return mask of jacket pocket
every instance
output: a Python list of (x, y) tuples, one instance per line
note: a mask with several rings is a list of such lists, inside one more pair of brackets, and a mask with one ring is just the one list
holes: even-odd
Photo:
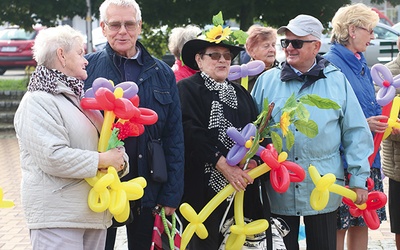
[(169, 90), (155, 89), (154, 88), (153, 92), (155, 99), (162, 105), (167, 105), (171, 103), (172, 103), (172, 98), (171, 94)]

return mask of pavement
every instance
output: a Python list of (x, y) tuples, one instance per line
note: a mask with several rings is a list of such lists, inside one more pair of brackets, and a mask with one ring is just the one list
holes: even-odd
[[(0, 134), (0, 188), (2, 188), (4, 193), (3, 200), (12, 200), (16, 205), (11, 208), (0, 208), (0, 250), (31, 250), (29, 234), (29, 230), (27, 229), (23, 211), (21, 206), (20, 191), (21, 173), (20, 169), (19, 152), (18, 144), (14, 134)], [(377, 230), (369, 230), (369, 239), (368, 250), (396, 250), (394, 236), (390, 231), (390, 225), (388, 221), (384, 221)], [(117, 250), (127, 250), (126, 234), (123, 228), (119, 228), (115, 248)], [(301, 250), (306, 250), (305, 240), (300, 240), (300, 244)], [(384, 178), (385, 191), (387, 191), (388, 179)]]

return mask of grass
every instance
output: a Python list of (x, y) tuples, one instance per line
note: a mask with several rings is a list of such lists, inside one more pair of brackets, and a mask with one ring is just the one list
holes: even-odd
[(28, 77), (20, 79), (14, 80), (16, 79), (0, 79), (0, 91), (9, 90), (26, 90), (28, 81)]

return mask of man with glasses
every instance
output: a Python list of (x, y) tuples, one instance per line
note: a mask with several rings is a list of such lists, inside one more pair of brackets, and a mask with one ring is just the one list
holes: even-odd
[[(156, 124), (146, 127), (144, 133), (138, 137), (129, 137), (124, 140), (126, 151), (129, 156), (130, 168), (129, 174), (122, 178), (123, 182), (139, 176), (145, 177), (147, 184), (142, 200), (130, 202), (133, 221), (127, 224), (128, 249), (150, 249), (154, 220), (152, 211), (156, 206), (165, 208), (165, 215), (172, 215), (180, 203), (183, 192), (183, 169), (184, 159), (183, 134), (181, 112), (179, 97), (174, 74), (169, 66), (163, 62), (151, 56), (138, 39), (142, 29), (141, 11), (135, 0), (105, 0), (100, 7), (100, 24), (102, 31), (108, 42), (104, 50), (87, 55), (89, 64), (86, 68), (89, 76), (85, 82), (85, 89), (89, 88), (97, 77), (102, 77), (112, 80), (116, 85), (124, 81), (133, 81), (138, 85), (140, 102), (138, 106), (153, 109), (158, 115), (158, 120)], [(168, 177), (166, 183), (159, 183), (151, 178), (148, 165), (149, 159), (147, 148), (147, 142), (152, 139), (161, 139), (166, 161)], [(114, 249), (114, 245), (116, 233), (116, 223), (107, 232), (106, 249)]]
[[(367, 198), (366, 180), (369, 175), (369, 168), (368, 157), (373, 151), (373, 140), (367, 123), (355, 94), (345, 76), (325, 59), (318, 55), (321, 44), (321, 39), (323, 27), (319, 20), (309, 15), (300, 15), (290, 21), (288, 25), (278, 29), (278, 33), (284, 33), (286, 37), (280, 41), (286, 56), (286, 61), (277, 68), (269, 70), (259, 77), (251, 93), (257, 104), (259, 111), (262, 110), (264, 99), (268, 98), (269, 102), (274, 102), (275, 106), (271, 118), (278, 124), (287, 98), (294, 94), (297, 99), (305, 95), (314, 94), (324, 98), (329, 98), (340, 106), (339, 110), (329, 109), (322, 109), (309, 105), (304, 105), (310, 115), (309, 119), (317, 123), (318, 127), (318, 133), (314, 138), (310, 138), (303, 134), (298, 132), (293, 125), (288, 126), (295, 136), (294, 145), (288, 153), (288, 160), (295, 162), (303, 167), (307, 173), (310, 165), (315, 166), (321, 175), (332, 173), (336, 176), (336, 183), (344, 186), (344, 170), (339, 147), (343, 145), (343, 152), (349, 165), (348, 170), (352, 175), (352, 180), (349, 185), (357, 194), (356, 204), (364, 204)], [(320, 211), (314, 211), (310, 205), (310, 194), (315, 187), (308, 173), (303, 183), (291, 183), (287, 192), (280, 194), (274, 191), (267, 182), (267, 191), (270, 199), (271, 209), (274, 216), (284, 219), (290, 227), (290, 232), (284, 239), (287, 249), (299, 249), (298, 239), (300, 216), (303, 216), (306, 232), (307, 249), (312, 250), (320, 249), (331, 250), (336, 250), (336, 211), (342, 201), (340, 196), (332, 194), (326, 207)], [(286, 151), (285, 142), (282, 149)]]

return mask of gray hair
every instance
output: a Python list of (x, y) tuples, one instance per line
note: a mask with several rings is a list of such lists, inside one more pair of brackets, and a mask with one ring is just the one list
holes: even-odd
[(188, 25), (185, 27), (177, 27), (171, 30), (171, 35), (170, 33), (168, 47), (170, 51), (176, 58), (180, 58), (183, 46), (188, 41), (196, 38), (201, 34), (201, 30), (198, 26), (192, 25)]
[(112, 4), (118, 6), (129, 7), (133, 7), (136, 11), (136, 22), (141, 21), (141, 12), (140, 8), (138, 4), (135, 0), (105, 0), (101, 5), (99, 8), (100, 16), (100, 21), (107, 21), (106, 12), (110, 5)]
[(36, 61), (38, 65), (42, 65), (48, 68), (53, 68), (55, 65), (55, 61), (57, 57), (57, 48), (63, 48), (68, 53), (77, 43), (82, 44), (84, 43), (84, 38), (82, 34), (68, 25), (64, 25), (62, 26), (52, 27), (45, 29), (41, 30), (37, 36), (33, 48), (33, 57)]

